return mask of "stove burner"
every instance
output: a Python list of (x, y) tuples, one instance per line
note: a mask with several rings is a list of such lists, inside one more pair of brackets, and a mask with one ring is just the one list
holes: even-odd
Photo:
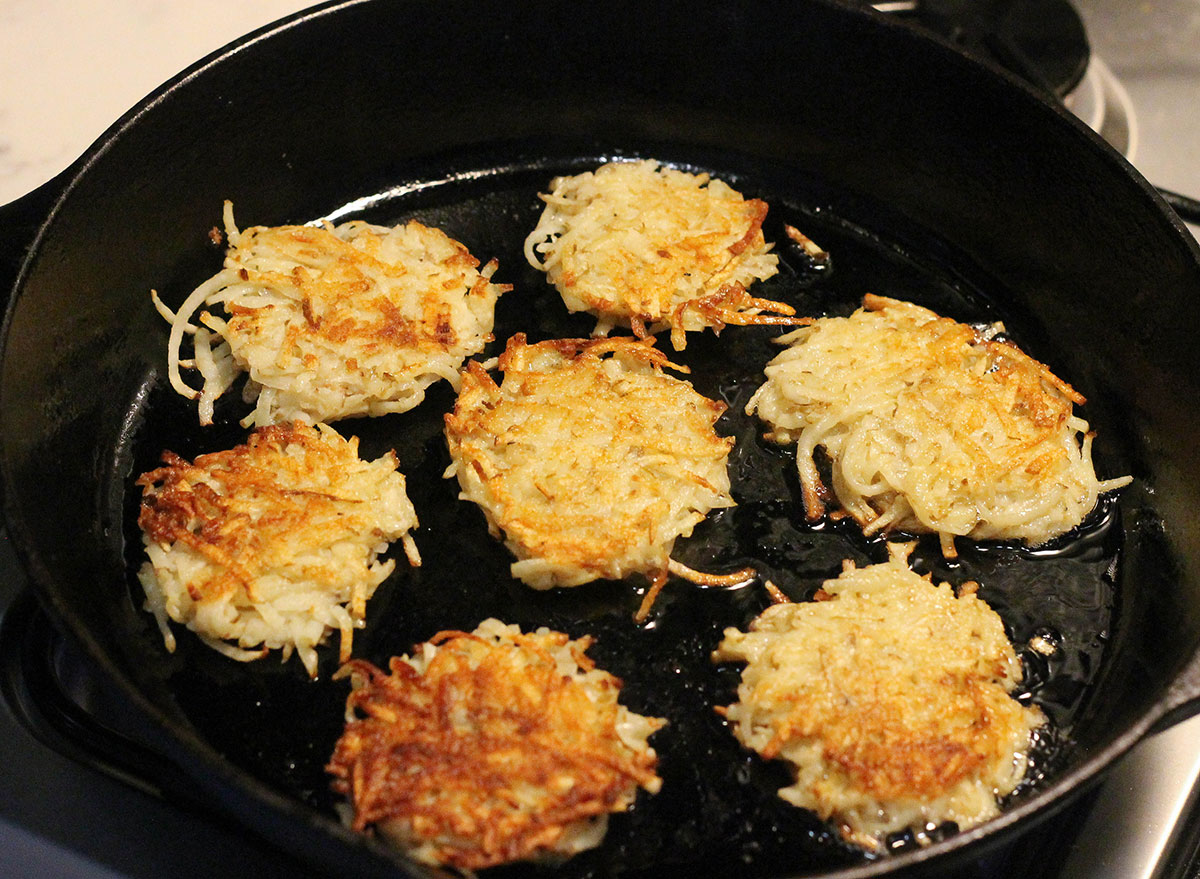
[(873, 3), (874, 8), (909, 20), (949, 40), (965, 52), (998, 64), (1040, 89), (1061, 99), (1065, 97), (1079, 84), (1088, 66), (1090, 48), (1081, 19), (1068, 0), (893, 0)]

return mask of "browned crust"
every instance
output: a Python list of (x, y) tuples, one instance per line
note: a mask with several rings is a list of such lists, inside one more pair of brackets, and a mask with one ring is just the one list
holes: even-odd
[[(208, 580), (188, 583), (188, 591), (193, 601), (213, 600), (234, 592), (240, 584), (254, 601), (253, 584), (256, 577), (273, 564), (272, 542), (290, 533), (319, 526), (334, 505), (345, 502), (332, 494), (293, 487), (277, 468), (288, 446), (302, 445), (306, 452), (303, 465), (307, 474), (323, 472), (333, 474), (345, 463), (339, 449), (321, 441), (317, 429), (299, 422), (266, 426), (253, 432), (242, 446), (198, 456), (192, 464), (169, 450), (161, 455), (165, 465), (141, 475), (135, 482), (144, 490), (137, 523), (150, 540), (165, 544), (181, 542), (216, 566), (218, 572)], [(255, 497), (266, 511), (253, 523), (244, 513), (236, 512), (232, 497)]]
[[(528, 857), (553, 846), (570, 824), (619, 810), (638, 785), (649, 786), (656, 782), (654, 752), (637, 753), (622, 744), (616, 735), (617, 703), (596, 704), (582, 685), (558, 672), (555, 660), (534, 636), (516, 635), (516, 646), (498, 645), (462, 631), (442, 631), (430, 641), (440, 646), (422, 675), (398, 657), (390, 661), (390, 675), (362, 660), (348, 664), (357, 680), (347, 705), (358, 717), (348, 723), (328, 765), (335, 791), (349, 796), (355, 807), (354, 829), (400, 822), (408, 839), (435, 844), (438, 861), (458, 868), (478, 869)], [(582, 639), (571, 646), (579, 667), (590, 671), (594, 665), (583, 653), (591, 640)], [(549, 633), (550, 643), (558, 647), (569, 642), (565, 634)], [(620, 681), (609, 674), (604, 686), (619, 689)], [(521, 806), (531, 795), (537, 799), (536, 809)]]
[[(230, 254), (235, 260), (240, 252), (249, 252), (271, 238), (283, 239), (292, 243), (286, 246), (300, 262), (287, 276), (287, 282), (297, 288), (305, 320), (289, 327), (285, 346), (297, 346), (301, 339), (324, 340), (341, 345), (353, 340), (369, 351), (373, 346), (402, 347), (417, 350), (455, 350), (465, 342), (454, 333), (443, 290), (429, 289), (420, 314), (410, 317), (402, 314), (386, 293), (372, 295), (375, 285), (365, 271), (370, 270), (386, 275), (396, 273), (396, 268), (321, 227), (285, 226), (280, 227), (254, 227), (245, 231), (238, 247)], [(445, 267), (466, 272), (479, 266), (479, 262), (461, 243), (448, 239), (455, 251), (441, 262)], [(230, 326), (234, 332), (252, 336), (258, 308), (233, 308)], [(325, 259), (331, 262), (319, 273), (302, 263), (306, 257), (314, 261)], [(254, 279), (271, 284), (273, 272), (254, 272)], [(497, 285), (502, 292), (511, 289), (511, 285)]]
[[(914, 727), (907, 701), (912, 692), (895, 692), (873, 701), (863, 686), (850, 689), (846, 696), (857, 708), (841, 712), (819, 712), (808, 704), (798, 704), (788, 716), (775, 724), (775, 735), (761, 753), (767, 759), (774, 758), (788, 741), (798, 736), (820, 740), (824, 758), (839, 767), (859, 789), (881, 800), (936, 799), (995, 760), (995, 755), (1006, 750), (1013, 726), (1019, 724), (1020, 705), (974, 675), (945, 674), (934, 683), (943, 695), (938, 702), (945, 707), (945, 722), (931, 726)], [(1003, 666), (998, 662), (994, 675), (1003, 677)]]
[[(812, 323), (812, 318), (796, 318), (794, 308), (786, 304), (750, 295), (743, 284), (737, 282), (724, 285), (711, 295), (682, 303), (672, 312), (668, 322), (671, 328), (671, 341), (675, 350), (682, 350), (686, 344), (684, 324), (687, 314), (692, 311), (701, 315), (705, 324), (718, 332), (728, 325), (767, 325), (798, 326)], [(634, 318), (639, 322), (633, 325), (634, 335), (647, 336), (643, 324), (648, 318), (642, 314)], [(639, 324), (644, 329), (638, 334)]]

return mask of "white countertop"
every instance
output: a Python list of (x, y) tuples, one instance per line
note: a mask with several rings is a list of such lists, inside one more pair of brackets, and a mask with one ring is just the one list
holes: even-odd
[(0, 0), (0, 165), (0, 204), (8, 203), (53, 177), (81, 155), (96, 138), (146, 95), (196, 61), (246, 33), (299, 10), (315, 5), (314, 0)]

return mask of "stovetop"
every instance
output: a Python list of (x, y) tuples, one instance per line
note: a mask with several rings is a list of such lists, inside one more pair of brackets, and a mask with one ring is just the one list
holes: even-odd
[[(47, 875), (85, 879), (187, 875), (286, 875), (301, 878), (319, 875), (227, 820), (198, 796), (170, 765), (136, 743), (140, 730), (130, 727), (119, 700), (91, 675), (70, 644), (55, 633), (26, 590), (6, 534), (0, 529), (0, 691), (0, 736), (7, 758), (0, 765), (0, 874)], [(1114, 143), (1149, 180), (1168, 189), (1200, 197), (1200, 160), (1194, 156), (1200, 125), (1200, 0), (1075, 0), (1091, 49), (1091, 61), (1067, 94), (1068, 106)], [(1117, 765), (1102, 784), (1057, 819), (1031, 831), (1018, 846), (996, 852), (958, 874), (963, 879), (1008, 876), (1078, 879), (1151, 879), (1200, 876), (1196, 857), (1200, 817), (1192, 817), (1200, 778), (1200, 721), (1199, 717), (1145, 740)], [(35, 222), (45, 212), (57, 184), (53, 181), (22, 203), (0, 208), (0, 290), (8, 287)], [(3, 102), (0, 98), (0, 155), (5, 147)]]

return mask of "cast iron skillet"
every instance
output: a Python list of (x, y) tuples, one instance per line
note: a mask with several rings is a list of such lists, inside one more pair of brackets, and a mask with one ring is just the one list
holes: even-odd
[[(744, 625), (766, 602), (758, 586), (725, 593), (670, 583), (647, 626), (632, 624), (638, 584), (602, 584), (538, 596), (508, 579), (506, 553), (483, 533), (482, 516), (455, 500), (438, 431), (452, 395), (443, 387), (413, 414), (338, 425), (359, 435), (367, 455), (396, 447), (421, 519), (422, 569), (400, 572), (375, 596), (355, 653), (380, 663), (444, 627), (471, 628), (485, 615), (598, 635), (594, 658), (626, 679), (629, 705), (672, 720), (658, 740), (665, 790), (614, 821), (607, 845), (560, 868), (567, 875), (710, 873), (861, 876), (953, 866), (1056, 812), (1145, 734), (1193, 711), (1200, 695), (1199, 466), (1194, 452), (1200, 363), (1191, 328), (1200, 325), (1200, 250), (1151, 188), (1083, 126), (1014, 81), (902, 26), (834, 1), (699, 8), (690, 3), (406, 3), (367, 0), (323, 6), (241, 41), (190, 70), (129, 114), (83, 158), (25, 260), (6, 319), (0, 390), (6, 520), (40, 597), (50, 613), (161, 732), (160, 748), (228, 812), (282, 846), (328, 868), (369, 875), (409, 870), (397, 856), (339, 826), (321, 769), (339, 727), (344, 684), (306, 679), (297, 663), (237, 665), (183, 637), (177, 654), (166, 654), (130, 575), (139, 562), (131, 480), (166, 448), (187, 456), (241, 441), (236, 399), (224, 402), (211, 429), (165, 387), (165, 327), (149, 305), (152, 286), (174, 304), (220, 264), (206, 234), (229, 197), (243, 225), (301, 222), (325, 216), (436, 222), (485, 259), (495, 255), (514, 291), (501, 300), (496, 338), (585, 334), (591, 323), (568, 315), (519, 253), (549, 177), (616, 157), (649, 157), (714, 172), (771, 204), (768, 237), (783, 243), (782, 222), (794, 222), (834, 254), (825, 270), (781, 243), (784, 271), (761, 290), (809, 313), (846, 313), (866, 291), (914, 299), (962, 320), (1005, 319), (1012, 337), (1086, 394), (1101, 476), (1131, 473), (1136, 481), (1070, 536), (1036, 552), (1003, 545), (968, 546), (954, 565), (922, 543), (915, 564), (955, 583), (975, 576), (1019, 647), (1039, 633), (1061, 645), (1049, 662), (1029, 661), (1025, 698), (1041, 703), (1055, 722), (1037, 747), (1034, 773), (997, 820), (922, 848), (897, 840), (897, 854), (873, 862), (843, 846), (816, 821), (774, 798), (780, 771), (742, 753), (710, 708), (731, 700), (738, 672), (707, 662), (724, 625)], [(883, 546), (839, 525), (803, 523), (789, 453), (763, 444), (741, 409), (772, 349), (769, 330), (731, 328), (718, 338), (695, 336), (682, 356), (698, 389), (732, 404), (719, 428), (739, 439), (733, 469), (738, 509), (716, 517), (679, 546), (682, 561), (715, 570), (752, 561), (800, 600), (848, 559), (882, 560)]]

